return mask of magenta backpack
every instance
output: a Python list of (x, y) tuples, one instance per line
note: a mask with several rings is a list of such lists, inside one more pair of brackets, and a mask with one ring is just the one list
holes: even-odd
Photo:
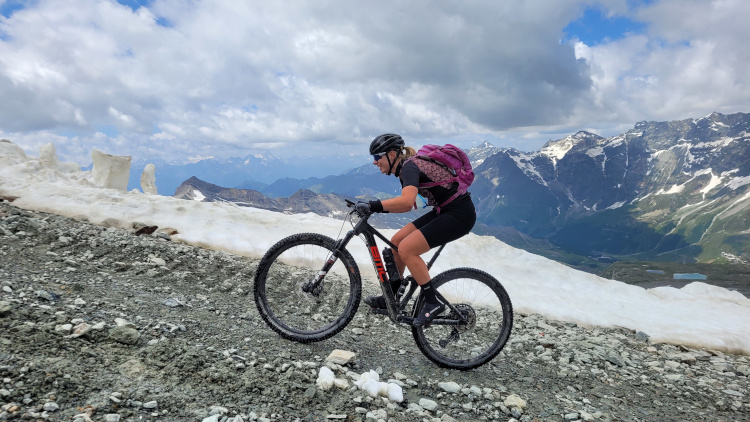
[[(474, 173), (469, 159), (463, 150), (451, 144), (447, 144), (442, 146), (436, 145), (426, 145), (419, 149), (416, 155), (408, 160), (416, 163), (422, 172), (426, 174), (434, 182), (430, 183), (419, 184), (419, 189), (443, 185), (449, 187), (451, 183), (458, 182), (458, 189), (456, 193), (447, 200), (437, 205), (429, 192), (425, 192), (428, 199), (428, 204), (435, 206), (437, 213), (440, 214), (440, 208), (451, 202), (460, 195), (466, 192), (468, 188), (474, 180)], [(431, 165), (425, 163), (431, 163)]]

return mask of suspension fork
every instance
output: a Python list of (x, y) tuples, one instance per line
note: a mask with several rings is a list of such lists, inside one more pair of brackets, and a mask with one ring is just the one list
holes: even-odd
[(342, 238), (337, 240), (331, 253), (321, 269), (318, 272), (314, 279), (306, 283), (302, 286), (302, 290), (317, 297), (322, 292), (324, 279), (328, 272), (338, 260), (349, 241), (356, 235), (355, 230), (351, 230)]

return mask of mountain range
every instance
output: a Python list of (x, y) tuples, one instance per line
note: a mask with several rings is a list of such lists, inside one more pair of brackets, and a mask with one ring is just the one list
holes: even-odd
[[(470, 189), (478, 212), (477, 233), (492, 235), (512, 245), (581, 266), (618, 260), (704, 262), (748, 262), (750, 256), (750, 114), (740, 113), (728, 115), (714, 113), (703, 118), (666, 122), (640, 122), (626, 133), (606, 138), (584, 131), (545, 144), (540, 150), (530, 153), (483, 144), (467, 150), (477, 177)], [(354, 198), (389, 197), (399, 193), (398, 180), (380, 174), (374, 166), (369, 164), (340, 174), (302, 179), (287, 177), (256, 187), (237, 200), (245, 205), (289, 210), (295, 207), (324, 215), (342, 211), (338, 195)], [(192, 199), (201, 194), (206, 200), (232, 200), (238, 195), (235, 191), (217, 194), (217, 187), (209, 189), (200, 179), (187, 179), (174, 196)], [(394, 216), (385, 226), (391, 226), (406, 221)], [(238, 186), (254, 187), (251, 180)]]
[(641, 122), (626, 133), (607, 138), (586, 132), (579, 132), (564, 139), (549, 142), (535, 153), (524, 153), (511, 149), (505, 149), (491, 156), (476, 169), (480, 176), (472, 187), (481, 223), (490, 227), (510, 227), (535, 238), (542, 238), (567, 251), (586, 256), (610, 255), (635, 260), (683, 261), (746, 260), (750, 257), (750, 233), (748, 225), (750, 214), (750, 114), (739, 113), (730, 115), (714, 113), (703, 118), (668, 122)]
[(137, 160), (132, 163), (128, 184), (128, 191), (140, 187), (140, 177), (147, 164), (155, 164), (159, 193), (172, 195), (182, 182), (192, 177), (196, 177), (214, 184), (230, 187), (247, 188), (259, 190), (281, 179), (287, 178), (316, 176), (321, 177), (346, 171), (366, 160), (369, 156), (361, 155), (331, 154), (322, 158), (324, 166), (318, 161), (307, 158), (293, 157), (283, 158), (267, 153), (263, 154), (258, 153), (240, 157), (231, 158), (203, 157), (194, 157), (190, 159), (170, 161), (160, 160)]

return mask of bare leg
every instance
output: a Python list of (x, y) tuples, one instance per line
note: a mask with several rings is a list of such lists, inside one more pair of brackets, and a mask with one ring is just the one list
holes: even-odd
[[(417, 230), (413, 223), (409, 223), (401, 229), (391, 238), (391, 242), (395, 245), (400, 248), (400, 242), (412, 233)], [(403, 277), (406, 266), (400, 257), (399, 252), (394, 251), (394, 257), (400, 276)]]
[(398, 244), (399, 251), (397, 263), (400, 262), (408, 268), (415, 280), (419, 285), (423, 285), (428, 282), (431, 278), (428, 271), (427, 264), (420, 256), (431, 249), (423, 235), (420, 231), (415, 228), (411, 232), (404, 237)]

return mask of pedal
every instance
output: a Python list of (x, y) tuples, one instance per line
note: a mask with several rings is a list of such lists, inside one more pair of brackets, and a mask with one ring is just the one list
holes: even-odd
[(383, 315), (387, 315), (389, 314), (387, 309), (384, 309), (371, 307), (370, 309), (371, 313)]

